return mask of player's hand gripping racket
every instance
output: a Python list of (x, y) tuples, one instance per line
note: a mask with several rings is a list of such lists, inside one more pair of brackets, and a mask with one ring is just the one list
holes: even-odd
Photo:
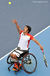
[(42, 49), (43, 53), (43, 56), (44, 62), (47, 68), (48, 66), (47, 61), (43, 50)]

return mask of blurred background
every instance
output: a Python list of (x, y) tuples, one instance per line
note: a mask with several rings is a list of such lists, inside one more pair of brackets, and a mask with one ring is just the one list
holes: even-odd
[(17, 20), (19, 25), (20, 25), (21, 29), (23, 29), (26, 24), (27, 24), (32, 27), (32, 29), (31, 33), (33, 36), (42, 30), (49, 25), (50, 25), (50, 0), (0, 0), (0, 58), (9, 52), (16, 47), (17, 47), (18, 42), (19, 38), (19, 35), (16, 28), (16, 25), (11, 22), (12, 19), (16, 19)]

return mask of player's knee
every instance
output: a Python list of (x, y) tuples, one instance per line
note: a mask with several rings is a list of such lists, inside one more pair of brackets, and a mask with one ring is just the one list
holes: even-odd
[(17, 60), (17, 56), (15, 54), (11, 53), (10, 56), (15, 59)]
[(13, 55), (11, 52), (10, 56), (12, 57)]
[(13, 53), (12, 52), (10, 55), (13, 59), (14, 57)]
[(18, 56), (14, 55), (14, 58), (17, 59), (17, 57)]

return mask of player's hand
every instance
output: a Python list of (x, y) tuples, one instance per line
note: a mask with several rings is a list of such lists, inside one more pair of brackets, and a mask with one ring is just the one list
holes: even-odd
[(19, 23), (15, 20), (17, 19), (15, 19), (11, 21), (15, 24), (17, 24)]
[(43, 48), (44, 47), (40, 46), (40, 49), (43, 50)]

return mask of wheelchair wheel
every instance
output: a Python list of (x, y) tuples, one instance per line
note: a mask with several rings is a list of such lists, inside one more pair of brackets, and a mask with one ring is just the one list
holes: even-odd
[(35, 72), (37, 65), (37, 60), (35, 56), (33, 54), (29, 53), (27, 54), (25, 54), (22, 60), (22, 64), (23, 70), (27, 73), (31, 74), (31, 73)]
[(7, 63), (9, 64), (13, 63), (11, 61), (11, 57), (10, 54), (7, 58)]

